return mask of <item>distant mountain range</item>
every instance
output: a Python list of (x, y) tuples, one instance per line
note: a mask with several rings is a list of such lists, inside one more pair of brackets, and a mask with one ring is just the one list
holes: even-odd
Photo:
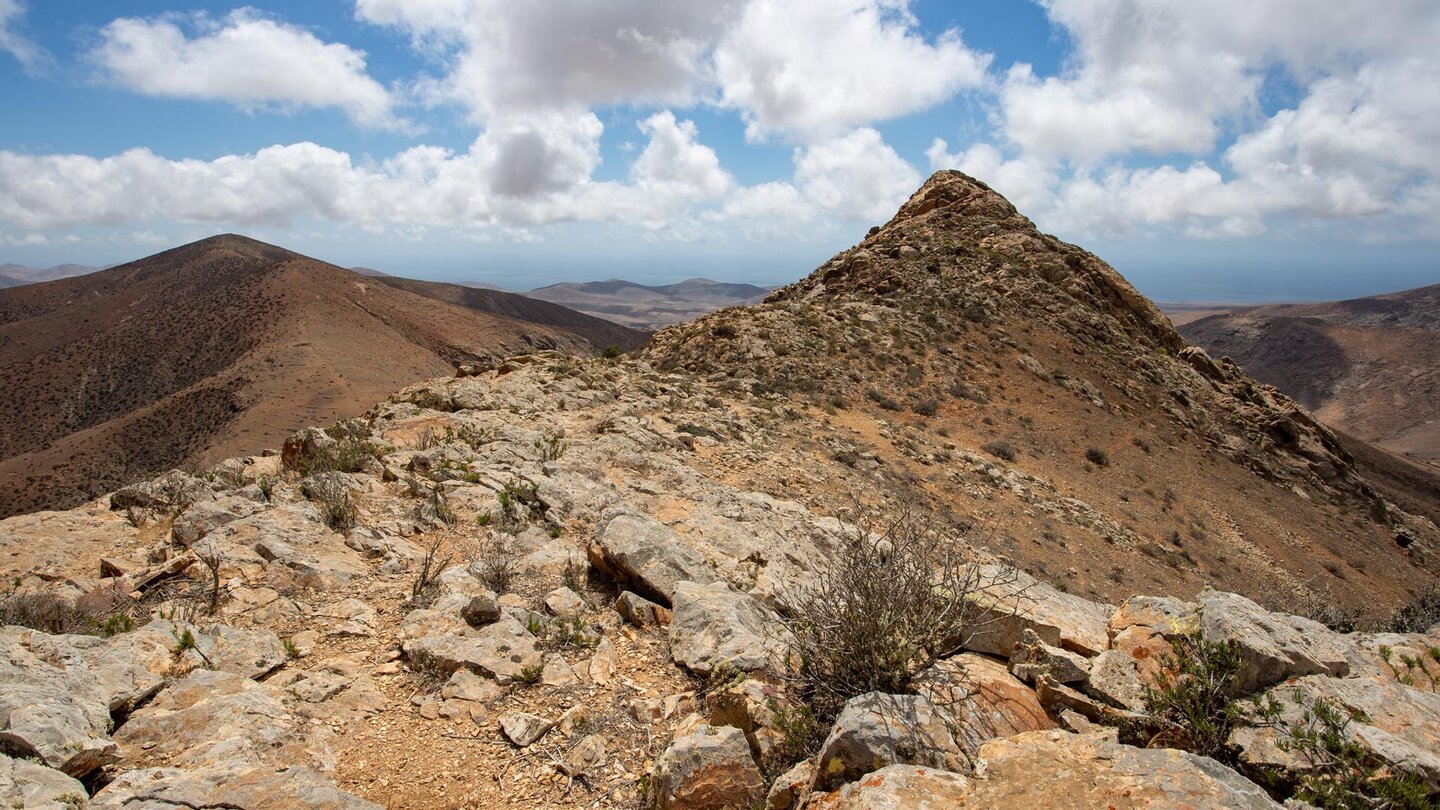
[(0, 288), (4, 288), (83, 275), (95, 272), (98, 267), (74, 264), (63, 264), (45, 268), (35, 268), (17, 264), (0, 264)]
[(568, 282), (555, 284), (524, 292), (527, 296), (558, 304), (635, 328), (652, 330), (688, 321), (705, 314), (729, 307), (760, 302), (771, 289), (748, 284), (719, 282), (701, 278), (693, 278), (673, 284), (651, 286), (618, 279), (582, 283)]
[(118, 267), (81, 276), (0, 290), (0, 473), (0, 516), (45, 508), (67, 508), (123, 484), (179, 465), (275, 448), (296, 428), (357, 415), (399, 388), (421, 379), (451, 373), (460, 361), (494, 359), (549, 348), (586, 356), (613, 346), (628, 350), (642, 345), (647, 335), (561, 306), (508, 293), (476, 290), (442, 283), (365, 276), (251, 239), (227, 235), (207, 239)]
[(1440, 460), (1440, 305), (1440, 284), (1391, 294), (1335, 302), (1220, 308), (1178, 327), (1185, 337), (1217, 357), (1230, 356), (1249, 374), (1286, 392), (1328, 424), (1392, 451), (1431, 461)]

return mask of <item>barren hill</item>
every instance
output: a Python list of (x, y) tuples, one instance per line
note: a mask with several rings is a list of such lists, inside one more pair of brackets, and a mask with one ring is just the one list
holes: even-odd
[[(228, 459), (195, 476), (178, 470), (69, 509), (0, 520), (0, 574), (14, 589), (0, 597), (0, 797), (61, 807), (402, 808), (452, 807), (851, 810), (892, 807), (1280, 809), (1319, 791), (1381, 807), (1382, 789), (1422, 807), (1440, 797), (1440, 606), (1433, 475), (1324, 427), (1292, 400), (1186, 343), (1155, 308), (1098, 258), (1043, 234), (984, 184), (954, 171), (934, 175), (889, 224), (766, 301), (665, 330), (633, 355), (587, 358), (540, 350), (406, 386), (345, 425), (293, 434), (277, 454)], [(370, 286), (363, 297), (329, 296), (326, 324), (348, 306), (381, 312), (385, 294)], [(215, 264), (241, 263), (227, 247)]]
[(64, 264), (43, 268), (35, 268), (22, 265), (8, 264), (0, 264), (0, 287), (22, 285), (78, 276), (95, 272), (98, 268), (86, 265)]
[[(643, 335), (554, 305), (510, 305), (505, 299), (477, 300), (463, 290), (443, 301), (446, 285), (426, 285), (426, 295), (407, 292), (294, 253), (238, 236), (219, 236), (95, 274), (0, 291), (0, 373), (6, 381), (0, 404), (0, 515), (73, 505), (106, 490), (192, 460), (212, 460), (273, 445), (301, 425), (355, 415), (400, 385), (452, 370), (454, 364), (543, 348), (589, 355), (613, 344), (631, 349)], [(527, 312), (545, 323), (528, 322)]]
[(681, 282), (665, 285), (644, 285), (619, 279), (580, 283), (566, 282), (535, 289), (524, 294), (528, 297), (552, 302), (638, 328), (653, 329), (684, 322), (719, 309), (756, 303), (763, 298), (767, 289), (748, 284), (718, 282), (703, 278), (692, 278)]
[(1241, 308), (1196, 320), (1179, 327), (1182, 334), (1214, 355), (1232, 357), (1247, 373), (1289, 394), (1316, 414), (1321, 420), (1389, 450), (1429, 462), (1440, 460), (1440, 355), (1435, 344), (1440, 335), (1440, 284), (1386, 295), (1327, 303), (1275, 305)]

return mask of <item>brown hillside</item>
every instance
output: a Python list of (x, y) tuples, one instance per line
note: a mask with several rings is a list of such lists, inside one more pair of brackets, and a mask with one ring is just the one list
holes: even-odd
[(0, 414), (0, 515), (69, 506), (128, 482), (192, 460), (211, 460), (277, 445), (297, 427), (355, 415), (400, 386), (452, 370), (454, 364), (545, 348), (590, 355), (609, 345), (635, 346), (644, 335), (548, 304), (540, 324), (492, 310), (482, 301), (418, 295), (282, 249), (238, 236), (220, 236), (92, 275), (0, 291), (0, 373), (6, 381)]
[(1206, 317), (1179, 327), (1186, 338), (1217, 356), (1230, 356), (1253, 377), (1279, 388), (1315, 412), (1321, 420), (1395, 452), (1428, 461), (1440, 460), (1440, 355), (1434, 347), (1440, 334), (1440, 284), (1382, 296), (1316, 304), (1272, 305), (1239, 309)]
[(887, 224), (798, 283), (774, 292), (762, 305), (724, 311), (657, 334), (648, 352), (656, 366), (730, 378), (733, 384), (777, 396), (776, 418), (797, 420), (789, 440), (793, 464), (727, 462), (717, 474), (754, 476), (756, 486), (782, 490), (799, 485), (795, 465), (826, 464), (829, 477), (814, 497), (828, 509), (841, 508), (852, 493), (929, 503), (937, 510), (977, 514), (993, 535), (992, 545), (1028, 570), (1063, 581), (1085, 593), (1118, 599), (1140, 590), (1190, 595), (1207, 582), (1266, 598), (1324, 585), (1351, 604), (1395, 603), (1430, 577), (1394, 539), (1402, 531), (1436, 541), (1435, 525), (1392, 507), (1363, 476), (1335, 435), (1289, 398), (1187, 344), (1156, 307), (1099, 258), (1042, 233), (986, 185), (957, 172), (940, 172)]

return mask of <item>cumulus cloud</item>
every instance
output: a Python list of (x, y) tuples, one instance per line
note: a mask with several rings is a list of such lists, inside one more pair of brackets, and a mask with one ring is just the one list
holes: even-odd
[(705, 73), (705, 61), (712, 42), (732, 14), (735, 3), (712, 0), (669, 0), (660, 4), (643, 0), (615, 0), (599, 3), (588, 0), (549, 0), (530, 2), (503, 0), (356, 0), (356, 15), (364, 21), (407, 30), (424, 48), (444, 51), (446, 73), (425, 85), (434, 98), (462, 103), (481, 123), (498, 114), (520, 110), (581, 108), (619, 103), (689, 103)]
[(251, 9), (239, 9), (217, 23), (200, 17), (197, 35), (189, 38), (174, 18), (119, 18), (100, 29), (100, 41), (91, 56), (106, 80), (139, 93), (156, 96), (223, 101), (247, 110), (270, 107), (291, 108), (340, 108), (359, 126), (401, 128), (405, 125), (394, 113), (395, 101), (390, 92), (366, 73), (365, 54), (344, 44), (324, 42), (308, 31), (261, 16)]
[(795, 181), (805, 196), (821, 208), (840, 217), (853, 220), (885, 221), (921, 183), (919, 172), (892, 149), (873, 128), (860, 128), (842, 136), (797, 150), (795, 154)]
[(8, 53), (20, 62), (27, 71), (37, 70), (48, 58), (47, 52), (42, 48), (16, 31), (17, 24), (25, 13), (25, 5), (18, 0), (0, 0), (0, 50)]
[(967, 48), (956, 30), (948, 30), (932, 43), (924, 40), (906, 3), (893, 0), (754, 0), (747, 4), (736, 25), (726, 33), (714, 56), (722, 104), (740, 111), (747, 123), (747, 137), (760, 138), (773, 132), (791, 133), (808, 140), (833, 135), (852, 127), (897, 117), (939, 104), (962, 90), (983, 84), (990, 57)]

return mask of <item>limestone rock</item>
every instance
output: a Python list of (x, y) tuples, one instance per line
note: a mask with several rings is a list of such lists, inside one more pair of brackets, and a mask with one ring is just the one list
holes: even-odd
[(1084, 736), (1056, 730), (1026, 733), (984, 744), (980, 752), (983, 763), (964, 807), (993, 809), (1022, 807), (1043, 810), (1080, 807), (1104, 807), (1119, 810), (1181, 806), (1190, 810), (1275, 810), (1280, 807), (1260, 787), (1212, 759), (1172, 749), (1142, 749), (1116, 743), (1100, 736)]
[(1089, 675), (1081, 687), (1082, 691), (1102, 699), (1114, 706), (1132, 711), (1142, 711), (1144, 707), (1144, 693), (1135, 662), (1127, 653), (1116, 650), (1109, 650), (1092, 659)]
[(974, 632), (964, 645), (967, 650), (1009, 658), (1026, 629), (1033, 631), (1041, 642), (1091, 656), (1108, 648), (1107, 622), (1110, 611), (1106, 607), (1058, 590), (1023, 573), (992, 565), (980, 566), (980, 586), (966, 597), (976, 611), (972, 620)]
[(493, 623), (499, 619), (501, 614), (499, 606), (493, 593), (489, 592), (472, 596), (461, 610), (461, 616), (468, 625), (478, 628)]
[(554, 725), (553, 721), (531, 714), (523, 712), (508, 712), (499, 719), (500, 728), (508, 739), (518, 747), (523, 748), (531, 745), (547, 733)]
[(152, 702), (135, 713), (115, 732), (115, 741), (121, 745), (124, 753), (123, 764), (128, 767), (169, 766), (199, 768), (238, 759), (253, 763), (264, 762), (290, 737), (295, 720), (279, 698), (264, 686), (233, 673), (197, 670), (163, 690)]
[(745, 671), (753, 671), (775, 666), (779, 663), (779, 632), (781, 627), (775, 614), (751, 596), (733, 590), (727, 583), (719, 582), (703, 585), (685, 581), (677, 584), (673, 592), (675, 606), (669, 631), (672, 655), (676, 663), (704, 677), (722, 665)]
[(1047, 675), (1058, 683), (1072, 683), (1085, 680), (1089, 675), (1090, 665), (1084, 657), (1070, 651), (1045, 644), (1033, 630), (1028, 628), (1021, 632), (1021, 638), (1010, 657), (1009, 671), (1022, 680), (1033, 682), (1041, 675)]
[(548, 593), (545, 597), (544, 602), (547, 610), (554, 616), (564, 619), (571, 619), (577, 617), (583, 613), (587, 606), (584, 598), (570, 588), (562, 586)]
[(973, 762), (982, 743), (992, 739), (1008, 737), (1021, 732), (1051, 729), (1056, 725), (1033, 691), (1009, 672), (1002, 663), (977, 654), (963, 653), (935, 664), (917, 678), (916, 691), (926, 696), (951, 729), (967, 760)]
[(568, 751), (562, 761), (562, 771), (573, 778), (590, 772), (604, 761), (606, 753), (605, 738), (598, 734), (591, 734), (583, 738)]
[(73, 776), (81, 776), (118, 758), (117, 746), (106, 735), (110, 728), (109, 697), (88, 672), (45, 661), (31, 651), (26, 643), (32, 635), (45, 635), (20, 627), (2, 627), (0, 631), (0, 732), (0, 743), (10, 751), (38, 757), (45, 765)]
[(506, 616), (480, 630), (470, 630), (462, 635), (446, 633), (425, 636), (404, 642), (403, 651), (412, 662), (421, 661), (438, 668), (443, 672), (451, 672), (462, 667), (491, 677), (503, 684), (512, 682), (524, 670), (541, 667), (544, 663), (535, 638), (514, 618)]
[(1243, 695), (1288, 679), (1311, 674), (1325, 674), (1343, 678), (1349, 671), (1345, 642), (1341, 636), (1317, 622), (1294, 616), (1271, 613), (1239, 595), (1208, 590), (1201, 593), (1197, 600), (1201, 608), (1201, 634), (1209, 641), (1233, 641), (1239, 645), (1242, 667), (1236, 678), (1236, 692)]
[(0, 807), (30, 810), (79, 810), (86, 806), (88, 793), (82, 783), (60, 771), (23, 759), (14, 759), (0, 752)]
[(630, 591), (623, 591), (616, 600), (613, 608), (629, 622), (638, 627), (669, 625), (672, 616), (671, 610)]
[(738, 729), (700, 724), (688, 733), (677, 737), (656, 762), (653, 784), (654, 807), (660, 810), (726, 810), (730, 808), (748, 808), (762, 800), (765, 794), (765, 786), (743, 733)]
[(712, 567), (697, 553), (690, 548), (678, 533), (651, 517), (623, 512), (603, 517), (590, 548), (590, 560), (595, 567), (647, 597), (656, 597), (671, 605), (676, 586), (683, 581), (705, 584), (720, 580)]
[(878, 770), (827, 795), (816, 797), (807, 805), (808, 810), (947, 810), (953, 808), (976, 806), (966, 801), (973, 785), (970, 780), (958, 773), (904, 764), (894, 764)]
[(1197, 634), (1200, 630), (1200, 617), (1198, 604), (1166, 597), (1135, 596), (1128, 600), (1113, 613), (1108, 622), (1108, 630), (1111, 636), (1111, 648), (1123, 652), (1133, 659), (1142, 682), (1151, 684), (1160, 670), (1160, 662), (1175, 651), (1168, 639), (1179, 636)]
[(94, 797), (90, 806), (104, 810), (175, 810), (179, 808), (227, 808), (243, 810), (289, 810), (302, 807), (317, 810), (381, 810), (380, 806), (340, 789), (315, 770), (304, 766), (250, 767), (235, 763), (221, 763), (214, 766), (195, 770), (152, 768), (132, 770), (121, 774)]
[[(1347, 738), (1368, 748), (1380, 762), (1421, 777), (1434, 789), (1440, 788), (1440, 693), (1422, 691), (1406, 686), (1391, 678), (1335, 678), (1313, 674), (1276, 687), (1272, 691), (1283, 708), (1279, 721), (1287, 727), (1300, 721), (1304, 706), (1310, 706), (1319, 700), (1331, 701), (1345, 712), (1360, 712), (1363, 718), (1351, 722), (1346, 730)], [(1301, 771), (1307, 766), (1296, 753), (1282, 751), (1278, 745), (1284, 730), (1274, 727), (1243, 727), (1232, 732), (1231, 742), (1242, 749), (1241, 761), (1254, 765), (1270, 765)]]
[(963, 753), (929, 699), (918, 695), (891, 695), (874, 692), (848, 700), (823, 744), (817, 760), (817, 789), (832, 789), (891, 764), (917, 764), (949, 770), (959, 770), (964, 767)]
[(805, 759), (793, 766), (774, 780), (766, 796), (765, 810), (796, 810), (803, 806), (815, 777), (815, 766), (811, 760)]

